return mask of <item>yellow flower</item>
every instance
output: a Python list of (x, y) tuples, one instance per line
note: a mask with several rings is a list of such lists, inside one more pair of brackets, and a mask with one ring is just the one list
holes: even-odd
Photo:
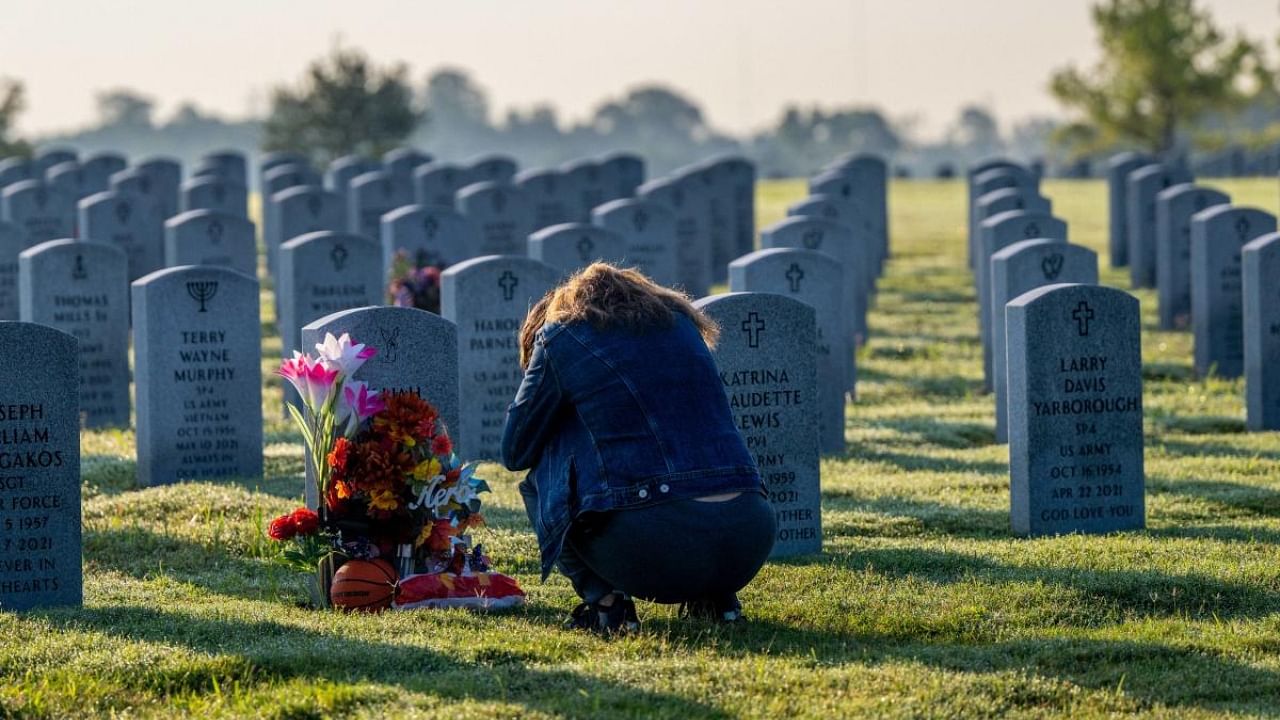
[(380, 489), (373, 492), (370, 496), (370, 508), (383, 511), (394, 511), (398, 509), (399, 505), (399, 501), (395, 492), (389, 489)]
[(443, 467), (437, 458), (432, 457), (418, 464), (413, 471), (413, 475), (416, 480), (421, 481), (428, 480), (440, 474)]

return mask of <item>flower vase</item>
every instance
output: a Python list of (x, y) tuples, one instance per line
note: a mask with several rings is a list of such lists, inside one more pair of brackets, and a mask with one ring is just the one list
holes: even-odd
[(331, 588), (334, 577), (338, 569), (343, 563), (343, 558), (337, 553), (329, 553), (319, 561), (312, 586), (312, 599), (315, 606), (323, 609), (331, 607)]

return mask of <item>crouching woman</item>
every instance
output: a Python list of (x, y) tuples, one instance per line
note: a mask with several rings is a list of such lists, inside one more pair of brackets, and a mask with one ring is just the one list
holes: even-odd
[(520, 362), (526, 374), (507, 413), (502, 460), (510, 470), (531, 470), (519, 487), (540, 545), (543, 580), (555, 566), (568, 577), (583, 602), (571, 614), (568, 626), (608, 633), (639, 627), (633, 597), (660, 603), (682, 603), (681, 615), (725, 621), (742, 617), (736, 594), (756, 575), (772, 549), (776, 523), (760, 475), (736, 428), (710, 348), (719, 329), (681, 294), (657, 285), (638, 272), (597, 262), (569, 279), (533, 307), (520, 333)]

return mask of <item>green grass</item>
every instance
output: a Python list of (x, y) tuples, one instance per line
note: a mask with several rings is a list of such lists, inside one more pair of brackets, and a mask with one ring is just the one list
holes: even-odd
[[(873, 337), (860, 358), (859, 402), (848, 409), (849, 452), (823, 461), (824, 554), (771, 563), (742, 595), (752, 622), (731, 630), (676, 619), (670, 607), (642, 605), (643, 633), (611, 642), (557, 628), (574, 597), (563, 579), (538, 584), (535, 541), (521, 514), (515, 475), (485, 466), (495, 488), (484, 538), (501, 568), (517, 575), (531, 594), (527, 609), (492, 615), (431, 611), (365, 616), (306, 610), (303, 579), (272, 564), (260, 530), (264, 518), (293, 507), (302, 489), (298, 435), (279, 419), (278, 386), (267, 380), (267, 478), (256, 482), (136, 488), (131, 433), (88, 433), (84, 438), (86, 607), (0, 616), (0, 717), (119, 716), (404, 717), (937, 717), (1264, 716), (1280, 713), (1280, 447), (1276, 434), (1244, 434), (1241, 383), (1192, 379), (1190, 337), (1156, 330), (1153, 293), (1143, 292), (1149, 530), (1102, 537), (1014, 538), (1009, 533), (1006, 448), (993, 445), (992, 400), (978, 393), (981, 373), (972, 282), (964, 267), (964, 189), (959, 183), (909, 182), (892, 186), (894, 255), (870, 321)], [(1105, 190), (1101, 183), (1047, 182), (1045, 187), (1075, 240), (1105, 253)], [(777, 182), (761, 187), (760, 222), (775, 221), (804, 190), (799, 182)], [(1223, 183), (1236, 200), (1276, 212), (1277, 186), (1271, 180)], [(1126, 288), (1127, 277), (1104, 267), (1104, 282)], [(265, 370), (278, 359), (279, 339), (269, 338)]]

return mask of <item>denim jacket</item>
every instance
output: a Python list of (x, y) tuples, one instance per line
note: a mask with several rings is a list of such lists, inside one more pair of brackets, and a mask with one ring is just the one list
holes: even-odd
[(519, 487), (538, 539), (544, 580), (555, 563), (571, 522), (582, 513), (630, 509), (670, 501), (724, 493), (765, 491), (760, 475), (734, 422), (716, 364), (692, 320), (677, 312), (672, 326), (639, 333), (623, 330), (597, 330), (586, 322), (548, 323), (539, 333), (520, 389), (508, 409), (502, 450), (504, 463), (511, 470), (533, 469)]

